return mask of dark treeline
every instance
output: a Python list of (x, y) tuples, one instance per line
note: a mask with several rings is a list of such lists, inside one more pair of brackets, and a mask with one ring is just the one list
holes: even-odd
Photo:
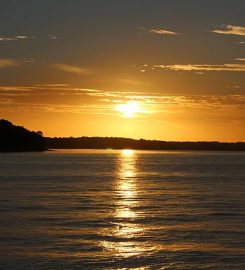
[(42, 132), (36, 132), (30, 131), (20, 126), (16, 126), (6, 120), (0, 120), (0, 152), (39, 151), (44, 151), (48, 149), (125, 149), (148, 150), (196, 150), (231, 151), (245, 151), (245, 142), (230, 143), (212, 142), (172, 142), (152, 140), (146, 140), (142, 139), (138, 140), (127, 138), (105, 137), (83, 137), (75, 138), (71, 137), (67, 138), (45, 138), (42, 136)]
[(43, 151), (47, 150), (44, 139), (41, 132), (36, 132), (30, 131), (20, 126), (16, 126), (14, 125), (10, 122), (4, 119), (0, 120), (0, 152), (11, 152), (34, 151)]
[(143, 140), (145, 139), (136, 140), (127, 138), (105, 137), (85, 137), (75, 138), (69, 137), (71, 138), (45, 138), (47, 147), (53, 149), (109, 149), (125, 149), (148, 150), (193, 150), (228, 151), (245, 151), (245, 143), (243, 142), (232, 143), (210, 142), (172, 142), (152, 140)]

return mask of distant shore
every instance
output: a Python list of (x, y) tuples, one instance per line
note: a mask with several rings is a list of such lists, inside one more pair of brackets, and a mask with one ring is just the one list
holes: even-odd
[(41, 131), (36, 132), (27, 130), (27, 129), (21, 126), (17, 126), (8, 121), (9, 120), (0, 119), (0, 152), (26, 152), (47, 151), (50, 149), (122, 149), (145, 150), (175, 150), (220, 151), (245, 151), (245, 142), (219, 142), (215, 141), (209, 142), (204, 141), (194, 142), (183, 142), (169, 141), (151, 140), (139, 139), (139, 140), (127, 138), (113, 137), (80, 137), (76, 138), (72, 137), (59, 137), (52, 138), (48, 137), (44, 137)]
[(146, 140), (142, 139), (138, 140), (128, 138), (108, 137), (82, 137), (76, 138), (71, 137), (67, 138), (45, 138), (45, 142), (48, 149), (123, 149), (146, 150), (186, 150), (209, 151), (245, 151), (245, 142), (236, 142), (232, 143), (226, 142), (207, 142), (203, 141), (197, 142), (180, 142), (168, 141), (150, 140)]

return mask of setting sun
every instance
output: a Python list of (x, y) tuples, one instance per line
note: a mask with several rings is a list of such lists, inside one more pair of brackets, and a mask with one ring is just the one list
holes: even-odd
[(128, 102), (124, 104), (120, 104), (116, 106), (116, 110), (122, 113), (123, 113), (124, 116), (130, 118), (135, 117), (133, 116), (137, 113), (142, 113), (143, 111), (143, 110), (138, 102), (134, 101), (128, 101)]

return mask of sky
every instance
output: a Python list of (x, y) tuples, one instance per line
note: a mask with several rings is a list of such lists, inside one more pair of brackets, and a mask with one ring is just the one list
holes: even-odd
[(65, 137), (96, 136), (109, 136), (165, 140), (170, 141), (225, 141), (230, 142), (245, 141), (245, 23), (244, 16), (245, 0), (51, 0), (0, 0), (0, 117), (35, 131), (41, 130), (45, 136)]

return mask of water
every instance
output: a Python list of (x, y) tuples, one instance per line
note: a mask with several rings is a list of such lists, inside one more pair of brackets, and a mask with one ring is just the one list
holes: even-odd
[(245, 270), (245, 153), (223, 152), (158, 152), (94, 150), (62, 150), (44, 153), (22, 153), (0, 154), (0, 182), (1, 186), (0, 197), (0, 269), (156, 269), (172, 270), (220, 269)]

